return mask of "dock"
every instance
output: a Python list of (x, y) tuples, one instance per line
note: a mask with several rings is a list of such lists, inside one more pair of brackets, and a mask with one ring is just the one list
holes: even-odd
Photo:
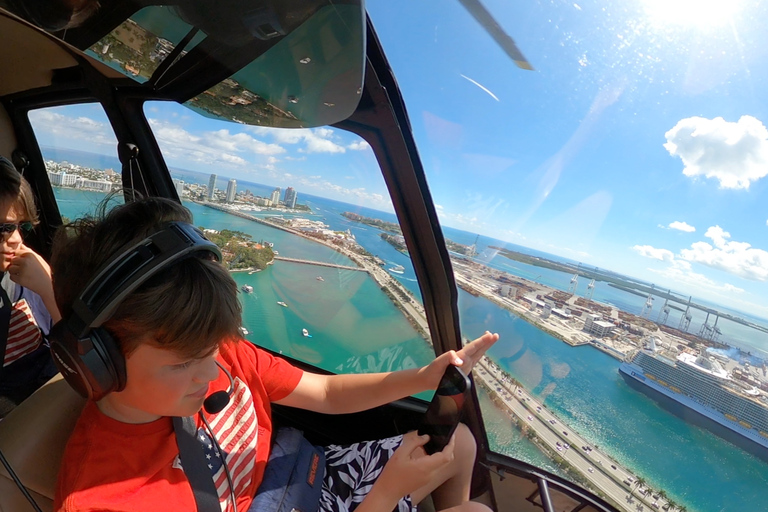
[(278, 256), (275, 256), (274, 259), (279, 261), (283, 261), (304, 264), (321, 266), (347, 270), (367, 272), (365, 268), (350, 266), (343, 265), (319, 261), (294, 258)]

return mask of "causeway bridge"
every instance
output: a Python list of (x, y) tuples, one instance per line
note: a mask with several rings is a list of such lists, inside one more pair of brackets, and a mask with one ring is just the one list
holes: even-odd
[(359, 271), (366, 272), (367, 270), (363, 268), (355, 266), (348, 266), (325, 262), (285, 257), (279, 256), (275, 256), (274, 259), (280, 261), (284, 261), (303, 264), (307, 264), (348, 270)]

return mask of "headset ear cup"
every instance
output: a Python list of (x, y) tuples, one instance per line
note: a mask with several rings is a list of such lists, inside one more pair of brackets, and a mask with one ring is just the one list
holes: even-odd
[(93, 379), (92, 384), (94, 388), (93, 399), (98, 400), (107, 394), (114, 391), (120, 391), (125, 388), (126, 380), (125, 359), (111, 333), (100, 326), (91, 330), (90, 339), (94, 352), (92, 360), (94, 365), (88, 364)]
[(99, 400), (112, 391), (120, 391), (125, 387), (126, 379), (125, 360), (114, 339), (109, 332), (102, 328), (97, 328), (90, 331), (89, 336), (78, 340), (76, 335), (68, 328), (65, 321), (60, 321), (52, 328), (49, 338), (54, 361), (67, 382), (81, 395), (92, 400)]
[(100, 345), (104, 350), (106, 354), (105, 360), (110, 363), (110, 370), (114, 376), (114, 387), (109, 391), (122, 391), (125, 387), (127, 380), (126, 365), (125, 358), (115, 338), (110, 331), (102, 327), (94, 329), (93, 333), (98, 333), (100, 341)]
[(63, 320), (56, 323), (52, 328), (49, 334), (49, 339), (50, 347), (54, 362), (64, 378), (73, 389), (82, 396), (89, 399), (93, 397), (93, 390), (89, 380), (86, 376), (87, 370), (80, 356), (78, 348), (79, 343), (75, 335), (68, 327), (65, 321)]

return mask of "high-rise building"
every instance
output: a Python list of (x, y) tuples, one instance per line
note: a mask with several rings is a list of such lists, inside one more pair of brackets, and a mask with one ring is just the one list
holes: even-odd
[(208, 194), (207, 196), (209, 200), (212, 200), (215, 196), (215, 195), (217, 176), (216, 174), (211, 174), (209, 179), (208, 188)]
[(276, 187), (278, 188), (275, 188), (271, 195), (270, 199), (271, 201), (273, 206), (277, 206), (279, 204), (280, 198), (280, 194), (281, 190), (280, 187)]
[(226, 197), (226, 203), (233, 203), (235, 199), (236, 193), (236, 179), (230, 179), (227, 186)]
[(284, 203), (286, 207), (291, 208), (295, 208), (296, 203), (297, 199), (297, 193), (293, 187), (289, 187), (285, 190), (284, 199)]
[(184, 191), (184, 181), (179, 179), (173, 179), (173, 183), (179, 198), (182, 198)]

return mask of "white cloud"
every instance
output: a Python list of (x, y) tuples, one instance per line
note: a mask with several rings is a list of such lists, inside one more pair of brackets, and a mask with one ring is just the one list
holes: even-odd
[(347, 149), (355, 151), (361, 151), (370, 149), (370, 145), (364, 140), (361, 140), (353, 142), (351, 144), (347, 145)]
[(686, 222), (674, 221), (668, 225), (668, 228), (681, 231), (690, 233), (696, 231), (695, 227), (688, 224)]
[(674, 253), (666, 249), (659, 248), (655, 248), (649, 245), (636, 245), (630, 248), (642, 256), (645, 257), (662, 261), (670, 261), (670, 262), (674, 260)]
[(718, 179), (721, 188), (748, 189), (751, 183), (760, 179), (768, 174), (768, 131), (761, 121), (752, 116), (744, 115), (736, 122), (727, 122), (721, 117), (710, 119), (699, 117), (692, 117), (680, 120), (675, 126), (665, 134), (667, 141), (664, 146), (672, 156), (679, 156), (684, 163), (683, 175), (690, 177), (701, 176)]
[(732, 297), (733, 294), (741, 294), (745, 290), (729, 283), (719, 284), (710, 279), (702, 274), (691, 271), (690, 262), (675, 259), (669, 267), (662, 269), (657, 269), (649, 268), (650, 271), (681, 284), (716, 296), (722, 299)]
[(107, 145), (115, 148), (117, 140), (110, 125), (84, 116), (74, 117), (64, 115), (49, 109), (33, 110), (29, 114), (29, 118), (36, 133), (54, 137), (58, 140), (65, 139), (87, 142), (92, 144)]
[[(261, 136), (270, 136), (277, 144), (302, 144), (305, 146), (297, 151), (304, 153), (346, 153), (346, 148), (334, 141), (339, 137), (337, 137), (334, 130), (329, 128), (301, 129), (280, 129), (261, 127), (249, 127), (249, 131)], [(347, 147), (356, 150), (365, 149), (361, 147), (349, 147), (356, 144), (354, 143)], [(359, 141), (359, 146), (364, 143), (367, 145), (364, 141)]]
[(212, 132), (204, 132), (202, 135), (202, 143), (213, 148), (220, 149), (232, 152), (248, 152), (260, 155), (272, 155), (284, 153), (286, 150), (277, 144), (268, 144), (256, 139), (245, 133), (237, 133), (233, 134), (225, 129)]
[(262, 142), (246, 133), (231, 133), (225, 129), (209, 132), (204, 132), (198, 135), (191, 133), (180, 126), (170, 122), (150, 118), (149, 122), (166, 159), (173, 165), (183, 166), (188, 163), (215, 165), (242, 169), (254, 165), (246, 159), (255, 156), (262, 158), (262, 166), (267, 169), (272, 168), (278, 160), (274, 155), (280, 154), (286, 151), (281, 145)]
[(690, 249), (684, 249), (680, 251), (680, 257), (684, 260), (699, 263), (749, 280), (760, 281), (768, 281), (768, 254), (765, 250), (753, 248), (749, 243), (743, 242), (729, 241), (731, 235), (718, 226), (713, 226), (708, 229), (704, 236), (712, 240), (712, 244), (705, 242), (697, 242), (692, 244)]

